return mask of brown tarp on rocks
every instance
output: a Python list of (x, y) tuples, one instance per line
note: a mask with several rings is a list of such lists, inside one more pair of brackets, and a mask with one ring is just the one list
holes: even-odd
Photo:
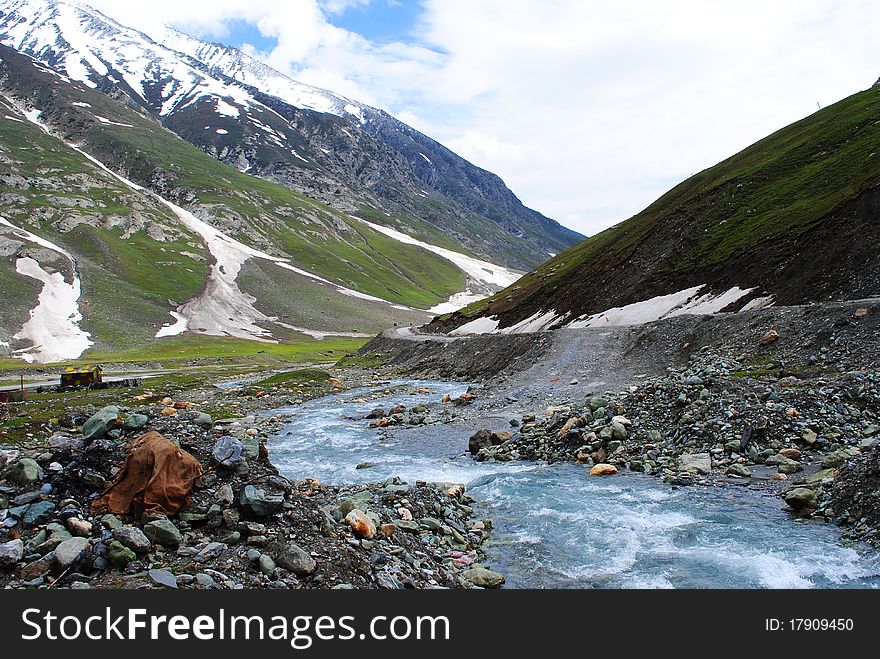
[(169, 516), (178, 512), (182, 507), (190, 505), (193, 483), (203, 473), (201, 464), (191, 455), (157, 432), (149, 432), (132, 441), (125, 466), (105, 490), (91, 505), (93, 515), (108, 512), (119, 515), (130, 513), (136, 517), (149, 513)]

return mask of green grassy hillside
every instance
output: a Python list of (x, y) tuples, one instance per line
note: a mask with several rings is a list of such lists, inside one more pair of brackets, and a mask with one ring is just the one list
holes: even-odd
[(778, 304), (794, 304), (826, 299), (857, 298), (880, 294), (880, 254), (876, 249), (880, 235), (880, 88), (874, 87), (843, 100), (773, 134), (732, 157), (684, 181), (635, 216), (563, 252), (497, 295), (437, 321), (435, 326), (449, 328), (475, 317), (497, 315), (505, 327), (544, 309), (571, 314), (572, 319), (705, 283), (718, 292), (734, 286), (757, 289), (750, 297), (772, 294)]

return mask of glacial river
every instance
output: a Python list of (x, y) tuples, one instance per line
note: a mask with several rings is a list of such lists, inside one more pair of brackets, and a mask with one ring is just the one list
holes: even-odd
[[(325, 483), (345, 484), (380, 481), (396, 475), (409, 482), (420, 480), (465, 483), (480, 515), (491, 518), (495, 526), (486, 562), (507, 577), (507, 587), (534, 588), (880, 588), (880, 555), (864, 546), (844, 547), (834, 525), (791, 518), (778, 497), (737, 486), (674, 488), (653, 477), (626, 473), (605, 478), (589, 477), (584, 466), (525, 463), (477, 463), (466, 453), (468, 432), (440, 424), (420, 427), (389, 440), (362, 419), (372, 408), (440, 401), (443, 394), (460, 395), (467, 387), (461, 383), (421, 382), (393, 383), (405, 387), (384, 398), (357, 402), (389, 387), (356, 390), (272, 412), (292, 415), (287, 425), (268, 443), (272, 461), (290, 479), (314, 477)], [(420, 386), (432, 391), (428, 396), (412, 393)], [(370, 468), (356, 469), (358, 463), (374, 463)]]

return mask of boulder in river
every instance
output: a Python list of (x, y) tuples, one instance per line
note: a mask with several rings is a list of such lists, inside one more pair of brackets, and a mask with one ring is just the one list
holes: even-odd
[(465, 570), (461, 575), (466, 581), (476, 586), (484, 588), (497, 588), (504, 584), (506, 578), (501, 574), (485, 568), (478, 567)]
[(815, 509), (817, 505), (817, 497), (814, 491), (808, 488), (800, 487), (787, 491), (784, 496), (785, 502), (794, 510), (799, 512), (804, 510)]
[(482, 449), (490, 448), (493, 446), (492, 437), (492, 433), (486, 429), (481, 429), (471, 436), (468, 443), (468, 449), (470, 453), (476, 455)]
[(589, 476), (601, 476), (614, 475), (618, 473), (618, 469), (613, 465), (604, 463), (600, 463), (592, 467), (589, 472)]

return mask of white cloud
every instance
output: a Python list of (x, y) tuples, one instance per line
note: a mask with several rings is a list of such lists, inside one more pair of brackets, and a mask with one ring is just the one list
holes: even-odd
[(545, 4), (522, 0), (424, 0), (420, 26), (411, 43), (378, 44), (332, 24), (335, 13), (370, 0), (192, 0), (184, 3), (177, 0), (94, 0), (95, 6), (133, 26), (148, 30), (158, 17), (197, 34), (219, 34), (230, 19), (247, 20), (279, 43), (264, 59), (302, 80), (386, 109), (482, 166), (499, 174), (527, 204), (581, 231), (592, 232), (631, 215), (685, 177), (720, 160), (777, 129), (869, 85), (880, 73), (874, 42), (880, 30), (880, 6), (872, 0), (746, 0), (736, 1), (668, 0), (664, 2), (560, 0)]

